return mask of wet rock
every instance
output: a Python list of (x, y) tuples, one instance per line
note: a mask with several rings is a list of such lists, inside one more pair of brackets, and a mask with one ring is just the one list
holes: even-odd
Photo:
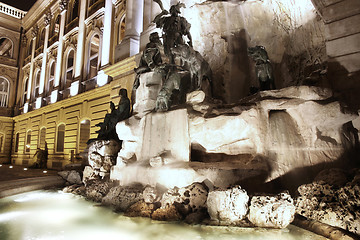
[(248, 220), (256, 226), (260, 227), (283, 228), (287, 227), (294, 219), (295, 212), (295, 208), (292, 197), (287, 193), (282, 193), (275, 196), (253, 196), (250, 203)]
[(196, 211), (198, 212), (190, 213), (189, 216), (188, 214), (184, 220), (186, 223), (191, 224), (199, 224), (205, 219), (209, 217), (206, 211)]
[(108, 205), (114, 208), (115, 210), (120, 211), (124, 211), (130, 207), (130, 206), (139, 201), (143, 199), (142, 193), (143, 191), (143, 187), (138, 185), (133, 185), (135, 186), (116, 186), (110, 189), (108, 193), (102, 200), (102, 204), (104, 205)]
[(177, 208), (183, 215), (187, 215), (192, 212), (195, 212), (204, 208), (206, 208), (206, 204), (208, 191), (206, 186), (201, 183), (195, 183), (183, 188), (179, 188), (175, 187), (175, 188), (169, 190), (163, 194), (161, 201), (161, 208), (165, 208), (175, 204)]
[[(353, 179), (340, 188), (339, 185), (342, 181), (335, 180), (331, 182), (335, 184), (333, 185), (328, 184), (323, 181), (319, 181), (302, 185), (297, 189), (300, 194), (296, 200), (296, 212), (310, 219), (319, 221), (328, 224), (332, 226), (339, 227), (360, 235), (360, 189), (359, 185), (353, 183), (357, 175), (355, 171)], [(332, 172), (339, 172), (337, 169)]]
[(58, 173), (59, 177), (60, 176), (65, 180), (67, 180), (68, 174), (69, 176), (70, 171), (61, 171), (59, 172)]
[(71, 170), (68, 175), (66, 180), (71, 184), (82, 184), (80, 173), (74, 170)]
[(132, 205), (126, 210), (125, 215), (131, 217), (146, 217), (150, 218), (152, 214), (156, 209), (160, 207), (160, 205), (159, 204), (147, 203), (143, 201), (139, 201)]
[(248, 210), (248, 205), (249, 197), (246, 191), (239, 186), (237, 186), (230, 189), (225, 190), (221, 189), (209, 192), (207, 200), (207, 207), (211, 220), (221, 222), (225, 222), (231, 224), (235, 224), (241, 221), (245, 216)]
[(329, 169), (326, 169), (322, 171), (315, 177), (314, 181), (323, 181), (328, 184), (335, 186), (341, 186), (345, 185), (346, 182), (347, 184), (348, 178), (347, 180), (347, 175), (346, 171), (343, 170), (338, 168), (333, 168)]
[(73, 194), (85, 196), (85, 192), (86, 190), (84, 185), (83, 185), (73, 184), (75, 185), (66, 186), (63, 190), (63, 192), (67, 193), (71, 193)]
[(109, 182), (101, 180), (91, 180), (87, 182), (85, 193), (86, 198), (87, 198), (96, 202), (102, 202), (103, 197), (106, 196), (110, 189), (110, 185)]
[(175, 206), (176, 205), (169, 205), (171, 206), (167, 206), (164, 208), (159, 208), (153, 212), (151, 218), (155, 220), (166, 221), (179, 221), (183, 219), (183, 217), (181, 213), (179, 212)]
[(203, 91), (199, 90), (200, 91), (195, 91), (191, 92), (186, 95), (186, 103), (191, 104), (189, 105), (194, 105), (199, 104), (203, 102), (205, 98), (205, 93)]
[(143, 194), (143, 198), (145, 203), (152, 203), (156, 202), (160, 200), (160, 196), (158, 194), (158, 190), (154, 187), (148, 186), (144, 188)]

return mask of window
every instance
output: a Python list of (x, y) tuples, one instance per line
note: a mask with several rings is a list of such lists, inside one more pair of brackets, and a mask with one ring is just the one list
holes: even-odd
[(0, 107), (6, 107), (8, 106), (9, 90), (9, 84), (8, 80), (2, 77), (0, 77)]
[(72, 7), (72, 11), (71, 20), (73, 20), (77, 18), (78, 17), (79, 5), (79, 0), (74, 0), (73, 3)]
[(47, 89), (47, 93), (50, 94), (53, 90), (54, 83), (55, 69), (55, 61), (52, 61), (50, 65), (49, 72), (48, 82)]
[(119, 24), (118, 27), (117, 43), (118, 44), (120, 44), (123, 39), (125, 35), (125, 16), (123, 16), (123, 18)]
[(98, 67), (99, 63), (99, 48), (100, 40), (99, 35), (95, 34), (91, 39), (90, 43), (89, 52), (89, 67), (88, 78), (90, 79), (96, 76), (97, 74)]
[(35, 77), (34, 92), (34, 96), (35, 98), (39, 97), (40, 93), (39, 95), (40, 85), (40, 80), (41, 70), (38, 70), (36, 73)]
[(25, 104), (27, 99), (28, 85), (28, 78), (26, 78), (24, 82), (24, 86), (23, 90), (24, 88), (23, 97), (23, 101), (22, 105), (23, 105)]
[(57, 141), (56, 148), (56, 152), (63, 152), (64, 150), (64, 144), (65, 130), (65, 126), (66, 125), (62, 124), (58, 126), (57, 135)]
[(11, 40), (7, 38), (0, 38), (0, 56), (8, 57), (11, 58), (13, 54), (13, 45)]
[(0, 153), (4, 152), (3, 151), (4, 145), (4, 134), (0, 133)]
[(25, 153), (29, 153), (31, 148), (31, 131), (30, 129), (27, 133), (25, 145)]
[(39, 136), (39, 141), (38, 146), (39, 148), (44, 150), (45, 149), (46, 141), (46, 128), (44, 127), (42, 128), (41, 128)]
[(70, 50), (68, 54), (67, 60), (66, 64), (65, 87), (66, 88), (70, 87), (71, 84), (74, 79), (74, 50)]
[(19, 140), (20, 138), (19, 133), (16, 133), (15, 142), (15, 152), (18, 152), (19, 146)]
[(32, 52), (32, 47), (33, 39), (31, 39), (31, 41), (29, 43), (27, 50), (27, 56), (30, 56)]
[(87, 146), (87, 142), (90, 138), (90, 121), (88, 120), (83, 120), (80, 124), (79, 148), (79, 152), (82, 152)]
[(37, 48), (38, 48), (42, 46), (43, 46), (45, 39), (45, 29), (44, 27), (41, 31), (39, 39), (37, 43)]

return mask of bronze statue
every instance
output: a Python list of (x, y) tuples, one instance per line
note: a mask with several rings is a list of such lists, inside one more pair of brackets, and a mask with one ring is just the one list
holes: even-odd
[(262, 46), (257, 46), (255, 47), (249, 47), (248, 50), (248, 54), (255, 62), (255, 69), (256, 75), (260, 84), (260, 89), (261, 91), (275, 89), (275, 84), (273, 74), (272, 66), (267, 53), (264, 47)]
[(203, 58), (199, 52), (194, 50), (192, 47), (185, 45), (178, 45), (177, 47), (171, 48), (172, 53), (177, 56), (182, 60), (183, 65), (182, 67), (190, 72), (191, 78), (191, 90), (200, 90), (202, 85), (202, 80), (207, 79), (211, 88), (212, 84), (212, 72), (210, 67), (206, 60)]
[(117, 123), (130, 117), (130, 101), (127, 95), (127, 90), (123, 88), (119, 90), (120, 99), (118, 107), (116, 108), (114, 103), (111, 100), (110, 103), (111, 112), (107, 114), (106, 115), (103, 122), (95, 125), (96, 126), (100, 127), (101, 128), (95, 132), (98, 133), (98, 139), (108, 140), (113, 139), (120, 141), (116, 133), (116, 129), (115, 128)]
[(171, 48), (176, 46), (185, 44), (182, 36), (187, 36), (188, 40), (190, 40), (186, 43), (192, 46), (192, 38), (189, 30), (191, 26), (185, 18), (179, 15), (181, 7), (185, 7), (184, 3), (178, 3), (170, 7), (170, 16), (164, 16), (169, 14), (168, 10), (164, 10), (154, 18), (153, 22), (155, 23), (157, 28), (162, 28), (163, 32), (163, 39), (164, 51), (165, 55), (169, 58), (170, 64), (174, 64), (174, 57), (171, 52)]
[(160, 47), (162, 46), (159, 36), (157, 32), (154, 32), (150, 34), (149, 39), (150, 42), (146, 44), (145, 50), (144, 50), (140, 60), (139, 67), (133, 70), (137, 73), (136, 74), (135, 80), (133, 86), (133, 90), (135, 90), (139, 87), (140, 81), (139, 83), (140, 74), (147, 72), (153, 71), (155, 67), (156, 67), (162, 64), (162, 60), (160, 51)]

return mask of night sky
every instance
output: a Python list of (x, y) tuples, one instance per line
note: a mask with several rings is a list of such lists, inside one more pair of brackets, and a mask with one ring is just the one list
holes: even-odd
[(24, 11), (28, 11), (31, 7), (37, 0), (0, 0), (0, 2), (2, 2), (6, 4), (17, 8)]

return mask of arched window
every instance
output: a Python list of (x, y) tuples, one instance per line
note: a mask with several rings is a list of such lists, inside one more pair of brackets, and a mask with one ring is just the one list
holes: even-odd
[(9, 81), (6, 79), (2, 77), (0, 77), (0, 107), (6, 107), (8, 106), (9, 92)]
[(39, 35), (37, 43), (37, 48), (41, 47), (42, 46), (43, 46), (45, 39), (45, 28), (41, 28), (43, 29), (39, 32)]
[(25, 153), (29, 153), (31, 149), (31, 130), (29, 130), (26, 135), (25, 148)]
[(89, 50), (89, 58), (88, 67), (89, 65), (88, 72), (88, 78), (90, 79), (96, 76), (99, 65), (99, 52), (100, 42), (100, 38), (98, 34), (94, 34), (91, 39), (89, 45), (90, 43)]
[(120, 44), (123, 39), (125, 35), (125, 15), (124, 15), (121, 21), (118, 26), (117, 42), (117, 44)]
[(84, 151), (87, 146), (87, 142), (90, 138), (90, 120), (84, 120), (80, 123), (79, 146), (79, 152), (80, 152)]
[(46, 140), (46, 128), (44, 127), (42, 128), (41, 129), (39, 135), (39, 140), (38, 147), (43, 150), (45, 150)]
[(64, 146), (65, 130), (65, 124), (61, 124), (58, 126), (57, 133), (56, 150), (56, 152), (64, 152)]
[(65, 82), (65, 88), (71, 87), (70, 86), (71, 84), (74, 79), (74, 63), (75, 51), (72, 49), (68, 52), (66, 64)]
[(47, 88), (47, 90), (48, 96), (53, 90), (54, 82), (55, 72), (55, 68), (56, 66), (55, 61), (53, 61), (50, 63), (49, 72)]
[(32, 52), (32, 47), (33, 39), (31, 39), (31, 41), (29, 43), (27, 50), (27, 56), (30, 56)]
[(59, 14), (53, 19), (55, 19), (50, 28), (51, 32), (50, 30), (50, 36), (52, 37), (58, 34), (59, 33), (60, 25), (60, 14)]
[(40, 69), (36, 72), (35, 77), (34, 92), (34, 96), (35, 98), (39, 97), (40, 93), (39, 95), (40, 85), (40, 79), (41, 71)]
[(18, 152), (19, 146), (20, 134), (18, 133), (16, 133), (15, 142), (15, 147), (14, 151), (17, 152)]
[(23, 97), (22, 101), (23, 99), (22, 105), (24, 105), (26, 103), (28, 90), (28, 80), (30, 79), (26, 78), (24, 82), (24, 86), (23, 89), (24, 89), (23, 93)]
[(0, 38), (0, 56), (2, 56), (12, 58), (13, 54), (13, 44), (11, 40), (7, 38), (3, 37), (5, 38)]

